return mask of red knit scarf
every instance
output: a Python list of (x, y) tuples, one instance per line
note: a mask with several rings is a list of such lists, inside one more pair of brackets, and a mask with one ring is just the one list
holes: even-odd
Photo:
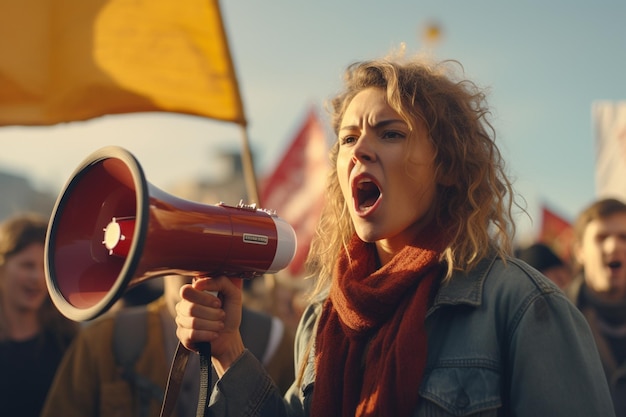
[(442, 247), (437, 230), (431, 229), (434, 233), (421, 233), (429, 237), (430, 244), (417, 243), (406, 247), (387, 264), (377, 270), (375, 245), (362, 242), (355, 234), (348, 247), (351, 259), (343, 252), (336, 266), (328, 300), (324, 304), (316, 336), (316, 376), (312, 407), (312, 417), (355, 417), (383, 416), (396, 417), (411, 416), (416, 408), (419, 396), (418, 392), (426, 362), (427, 336), (424, 323), (431, 287), (442, 271), (439, 259)]

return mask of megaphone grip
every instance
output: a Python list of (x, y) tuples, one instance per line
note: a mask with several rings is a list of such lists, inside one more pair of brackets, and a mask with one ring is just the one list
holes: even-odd
[(203, 342), (198, 344), (198, 349), (200, 361), (200, 385), (199, 394), (196, 417), (204, 417), (208, 416), (209, 404), (212, 383), (211, 379), (211, 344), (208, 342)]

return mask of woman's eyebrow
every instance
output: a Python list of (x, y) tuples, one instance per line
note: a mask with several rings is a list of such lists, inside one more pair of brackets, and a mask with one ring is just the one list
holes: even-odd
[(385, 119), (387, 120), (382, 120), (374, 125), (373, 127), (376, 128), (382, 128), (390, 125), (397, 124), (401, 124), (406, 125), (406, 122), (402, 119)]
[[(406, 122), (402, 119), (386, 119), (378, 122), (372, 126), (372, 127), (376, 129), (383, 128), (390, 125), (394, 124), (399, 123), (406, 125)], [(357, 129), (360, 127), (357, 125), (347, 125), (345, 126), (341, 126), (339, 130), (339, 131), (346, 130), (350, 130)]]

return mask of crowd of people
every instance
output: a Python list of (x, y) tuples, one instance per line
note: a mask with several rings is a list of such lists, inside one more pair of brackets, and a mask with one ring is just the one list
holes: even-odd
[[(572, 261), (560, 258), (547, 244), (539, 242), (524, 248), (513, 248), (515, 191), (498, 148), (484, 91), (463, 76), (462, 67), (454, 61), (437, 63), (397, 57), (358, 62), (346, 68), (343, 88), (330, 102), (332, 126), (337, 139), (330, 152), (331, 171), (327, 180), (327, 200), (309, 256), (308, 267), (313, 286), (296, 330), (279, 317), (247, 306), (243, 281), (237, 277), (164, 277), (162, 291), (135, 306), (121, 304), (92, 322), (80, 325), (64, 318), (52, 305), (45, 284), (44, 253), (47, 219), (28, 214), (8, 219), (0, 225), (0, 409), (6, 416), (160, 416), (170, 364), (178, 343), (195, 353), (203, 343), (210, 343), (213, 383), (207, 405), (210, 416), (456, 416), (626, 416), (626, 203), (614, 198), (600, 198), (582, 210), (576, 222)], [(184, 377), (175, 412), (176, 417), (196, 416), (199, 393), (199, 358), (194, 354)]]

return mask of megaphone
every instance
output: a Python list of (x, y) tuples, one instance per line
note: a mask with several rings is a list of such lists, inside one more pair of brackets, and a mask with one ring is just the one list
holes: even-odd
[(88, 156), (75, 170), (56, 201), (48, 228), (45, 245), (45, 271), (47, 287), (54, 304), (63, 315), (75, 321), (91, 320), (105, 312), (129, 289), (150, 278), (166, 275), (225, 275), (252, 278), (267, 273), (274, 273), (286, 267), (292, 261), (296, 248), (296, 236), (292, 227), (272, 211), (241, 203), (235, 207), (224, 204), (207, 205), (182, 199), (164, 192), (146, 181), (143, 171), (136, 158), (123, 147), (109, 146), (100, 149)]

